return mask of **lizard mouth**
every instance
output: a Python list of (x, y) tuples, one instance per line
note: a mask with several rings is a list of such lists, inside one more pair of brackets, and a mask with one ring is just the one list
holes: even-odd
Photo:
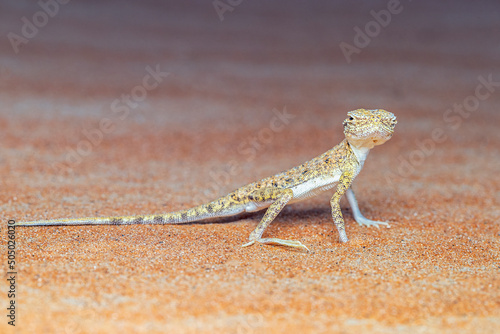
[(373, 145), (380, 145), (384, 143), (388, 140), (389, 140), (391, 136), (386, 136), (382, 137), (374, 138), (370, 141), (372, 141)]
[(363, 144), (371, 147), (376, 146), (383, 144), (387, 141), (392, 137), (392, 133), (388, 131), (378, 131), (374, 133), (373, 133), (363, 136), (351, 136), (351, 140), (354, 141), (359, 142), (359, 143), (363, 142), (366, 144)]
[(392, 132), (385, 130), (380, 130), (382, 131), (378, 131), (368, 134), (364, 136), (360, 136), (356, 137), (359, 139), (363, 139), (372, 141), (373, 143), (377, 143), (384, 142), (391, 138), (392, 136)]

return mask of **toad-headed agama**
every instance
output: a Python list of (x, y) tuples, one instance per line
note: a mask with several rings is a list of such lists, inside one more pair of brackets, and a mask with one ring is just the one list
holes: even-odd
[(340, 207), (340, 199), (345, 193), (352, 210), (354, 218), (360, 225), (372, 226), (387, 225), (387, 223), (370, 220), (362, 215), (351, 187), (352, 182), (362, 168), (369, 152), (374, 146), (383, 144), (392, 137), (396, 123), (396, 118), (392, 113), (382, 109), (358, 109), (349, 112), (343, 123), (345, 138), (341, 143), (317, 157), (291, 169), (246, 185), (225, 196), (208, 203), (184, 210), (169, 213), (149, 215), (68, 219), (43, 220), (31, 222), (18, 222), (16, 226), (79, 225), (163, 224), (179, 224), (193, 222), (211, 218), (232, 216), (244, 212), (252, 212), (268, 208), (264, 216), (254, 231), (250, 234), (249, 239), (243, 246), (249, 246), (257, 242), (262, 244), (286, 246), (306, 251), (308, 249), (299, 241), (274, 238), (262, 238), (263, 232), (286, 205), (309, 198), (329, 189), (336, 188), (330, 201), (332, 218), (338, 230), (341, 242), (348, 242), (344, 222)]

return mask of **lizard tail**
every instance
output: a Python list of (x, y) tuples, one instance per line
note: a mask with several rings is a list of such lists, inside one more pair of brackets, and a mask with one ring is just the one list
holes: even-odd
[(235, 215), (244, 211), (243, 206), (228, 202), (223, 197), (221, 199), (189, 209), (169, 213), (152, 215), (125, 216), (107, 217), (97, 217), (44, 220), (24, 222), (16, 222), (15, 226), (58, 226), (81, 225), (119, 225), (142, 224), (180, 224), (193, 222), (211, 218), (225, 217)]

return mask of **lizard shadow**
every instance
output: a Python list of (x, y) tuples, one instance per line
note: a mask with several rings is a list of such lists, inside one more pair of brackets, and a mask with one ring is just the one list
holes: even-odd
[[(301, 224), (305, 221), (309, 222), (313, 222), (316, 224), (333, 224), (331, 217), (331, 210), (329, 207), (317, 206), (305, 208), (296, 208), (292, 206), (279, 213), (279, 214), (272, 223), (274, 225), (280, 225)], [(184, 225), (217, 224), (223, 224), (236, 223), (241, 220), (246, 219), (254, 220), (258, 223), (262, 218), (266, 210), (264, 209), (259, 211), (248, 213), (241, 213), (233, 216), (214, 218), (209, 218), (202, 221), (197, 221), (181, 224)], [(347, 208), (343, 208), (342, 210), (344, 218), (351, 217), (352, 219), (352, 214), (351, 210)]]

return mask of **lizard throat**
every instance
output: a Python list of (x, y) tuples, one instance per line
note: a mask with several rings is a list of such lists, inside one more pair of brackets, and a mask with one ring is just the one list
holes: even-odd
[(361, 168), (362, 168), (370, 150), (373, 146), (372, 147), (360, 146), (356, 146), (352, 144), (349, 141), (349, 145), (354, 153), (359, 163)]

